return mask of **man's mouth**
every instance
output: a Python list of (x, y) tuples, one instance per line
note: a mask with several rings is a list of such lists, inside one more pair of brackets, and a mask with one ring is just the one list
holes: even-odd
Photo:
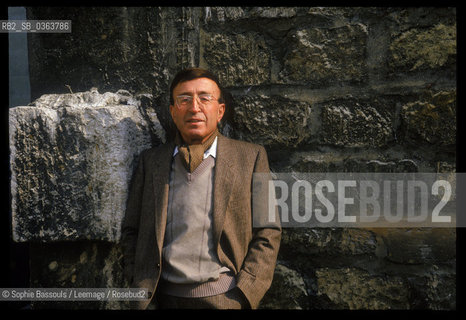
[(185, 122), (191, 123), (195, 123), (204, 122), (204, 120), (200, 119), (189, 119)]

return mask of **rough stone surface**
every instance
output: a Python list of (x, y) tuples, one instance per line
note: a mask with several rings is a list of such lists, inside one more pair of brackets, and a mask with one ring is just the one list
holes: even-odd
[[(84, 239), (118, 241), (121, 221), (124, 213), (128, 184), (131, 178), (136, 156), (143, 150), (165, 139), (155, 114), (147, 121), (140, 111), (141, 103), (126, 92), (99, 94), (96, 89), (88, 92), (59, 95), (44, 95), (29, 106), (10, 108), (9, 126), (10, 130), (10, 149), (13, 237), (14, 241), (51, 241)], [(158, 135), (158, 140), (153, 141), (150, 132)]]
[(452, 91), (443, 91), (434, 94), (430, 93), (420, 99), (420, 100), (403, 105), (401, 112), (402, 126), (402, 130), (405, 135), (407, 141), (413, 142), (417, 143), (421, 141), (425, 143), (451, 147), (453, 148), (456, 144), (456, 90)]
[(322, 142), (332, 144), (337, 146), (358, 147), (370, 146), (373, 147), (380, 147), (386, 145), (393, 137), (392, 119), (394, 115), (390, 111), (389, 106), (384, 105), (384, 102), (379, 100), (370, 101), (359, 101), (355, 99), (348, 99), (329, 102), (323, 106), (322, 111), (321, 129), (320, 133)]
[[(124, 288), (129, 286), (123, 276), (123, 256), (119, 246), (108, 242), (98, 242), (77, 241), (73, 242), (39, 243), (31, 243), (31, 263), (37, 267), (32, 270), (31, 280), (31, 287), (56, 288)], [(69, 301), (59, 302), (35, 301), (32, 306), (36, 309), (130, 309), (129, 301)], [(71, 256), (70, 251), (74, 252)]]
[(203, 48), (201, 57), (200, 66), (216, 70), (218, 70), (218, 77), (224, 86), (245, 85), (255, 85), (267, 82), (270, 78), (270, 50), (265, 42), (260, 35), (252, 33), (238, 34), (201, 33), (201, 44)]
[(391, 55), (390, 66), (395, 69), (400, 68), (408, 69), (409, 71), (413, 71), (421, 69), (435, 69), (453, 64), (456, 62), (456, 24), (450, 25), (445, 25), (440, 23), (428, 29), (412, 29), (405, 32), (394, 39), (390, 46), (390, 51)]
[(323, 228), (299, 228), (295, 230), (291, 229), (285, 229), (283, 233), (283, 238), (282, 243), (286, 246), (298, 245), (296, 251), (302, 250), (302, 253), (307, 254), (335, 253), (340, 254), (365, 254), (374, 255), (377, 248), (377, 242), (374, 234), (368, 230), (352, 228), (345, 229)]
[(419, 172), (419, 166), (418, 162), (411, 159), (396, 158), (394, 154), (385, 155), (378, 153), (372, 153), (367, 152), (364, 157), (355, 156), (354, 154), (339, 153), (323, 154), (320, 152), (312, 152), (298, 153), (293, 154), (290, 158), (290, 164), (281, 171), (285, 172), (289, 171), (302, 172), (378, 172), (385, 173), (394, 172), (398, 173), (403, 172)]
[[(298, 228), (296, 229), (284, 229), (280, 255), (282, 263), (287, 263), (287, 267), (295, 271), (304, 281), (309, 303), (305, 308), (314, 309), (430, 309), (440, 310), (455, 308), (456, 285), (455, 263), (456, 259), (455, 245), (456, 237), (455, 229), (415, 229), (381, 228), (368, 229), (352, 228)], [(278, 297), (283, 287), (278, 284), (271, 288), (270, 297)], [(282, 284), (281, 280), (275, 280)]]
[(456, 249), (455, 245), (456, 239), (456, 230), (448, 228), (428, 228), (424, 229), (405, 229), (407, 230), (395, 229), (378, 230), (374, 231), (383, 239), (383, 244), (387, 251), (386, 259), (394, 263), (407, 264), (436, 263), (455, 260), (456, 254)]
[[(134, 94), (144, 92), (151, 93), (153, 87), (163, 88), (168, 80), (168, 74), (174, 63), (167, 58), (176, 52), (178, 35), (177, 23), (184, 20), (179, 18), (182, 8), (171, 8), (171, 10), (161, 10), (157, 7), (149, 8), (125, 7), (55, 7), (26, 7), (28, 19), (44, 19), (52, 16), (56, 19), (72, 20), (72, 33), (50, 33), (46, 36), (38, 35), (29, 38), (29, 47), (34, 49), (29, 51), (31, 83), (31, 96), (33, 100), (47, 93), (64, 93), (69, 92), (67, 85), (75, 92), (82, 92), (96, 86), (103, 92), (107, 91), (114, 92), (123, 88)], [(165, 41), (158, 41), (161, 37)], [(174, 14), (178, 19), (174, 19)]]
[(250, 141), (254, 141), (266, 146), (280, 147), (287, 146), (295, 147), (307, 139), (311, 133), (310, 125), (312, 108), (309, 103), (290, 100), (279, 96), (251, 96), (242, 97), (237, 103), (235, 110), (235, 122), (238, 126), (240, 134), (239, 138)]
[(339, 269), (327, 268), (323, 268), (316, 271), (318, 290), (318, 295), (324, 295), (331, 301), (343, 309), (348, 309), (352, 310), (357, 309), (373, 310), (390, 309), (405, 309), (409, 307), (407, 302), (409, 293), (408, 287), (400, 277), (388, 277), (372, 276), (366, 272), (353, 268)]
[(311, 29), (301, 29), (293, 32), (288, 36), (289, 46), (288, 44), (289, 52), (285, 55), (283, 77), (286, 82), (302, 82), (303, 80), (317, 86), (327, 85), (333, 82), (359, 82), (364, 80), (365, 74), (365, 44), (367, 40), (367, 27), (361, 24), (347, 25), (341, 27), (326, 29), (315, 28)]
[(297, 8), (289, 7), (255, 7), (251, 9), (249, 13), (251, 17), (274, 18), (289, 18), (297, 15)]
[(238, 20), (243, 18), (245, 17), (245, 13), (242, 7), (207, 7), (205, 11), (204, 20), (205, 23), (211, 19), (213, 14), (219, 22), (232, 21)]
[(278, 262), (274, 274), (274, 281), (270, 289), (260, 304), (260, 307), (264, 309), (307, 309), (309, 304), (308, 300), (308, 296), (304, 280), (298, 272), (283, 265)]

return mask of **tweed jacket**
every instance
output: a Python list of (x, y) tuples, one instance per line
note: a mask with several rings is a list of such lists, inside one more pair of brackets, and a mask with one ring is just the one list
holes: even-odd
[[(253, 228), (252, 209), (252, 179), (255, 172), (270, 172), (265, 149), (261, 146), (241, 141), (230, 139), (218, 134), (216, 162), (214, 172), (213, 207), (213, 224), (212, 228), (214, 243), (220, 262), (234, 272), (238, 288), (242, 291), (252, 308), (257, 308), (261, 299), (271, 285), (281, 238), (281, 229), (279, 224), (260, 228)], [(162, 250), (167, 217), (169, 178), (175, 143), (168, 143), (158, 147), (149, 149), (142, 152), (130, 186), (125, 216), (123, 220), (121, 244), (123, 252), (125, 274), (132, 287), (148, 288), (150, 299), (140, 301), (136, 307), (142, 309), (146, 309), (155, 293), (161, 273), (162, 261)]]

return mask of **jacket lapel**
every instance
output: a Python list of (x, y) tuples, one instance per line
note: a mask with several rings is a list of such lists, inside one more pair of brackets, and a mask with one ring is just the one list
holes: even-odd
[(213, 198), (214, 196), (213, 215), (213, 233), (214, 247), (218, 246), (223, 227), (226, 210), (229, 202), (232, 188), (236, 178), (235, 171), (232, 167), (230, 156), (235, 150), (231, 150), (231, 145), (226, 138), (221, 135), (218, 135), (216, 160), (214, 182), (214, 191)]
[(174, 143), (169, 143), (164, 146), (156, 156), (154, 160), (153, 179), (155, 206), (155, 230), (157, 245), (159, 252), (161, 252), (164, 236), (167, 217), (169, 183), (169, 179), (171, 168), (172, 158), (174, 147)]

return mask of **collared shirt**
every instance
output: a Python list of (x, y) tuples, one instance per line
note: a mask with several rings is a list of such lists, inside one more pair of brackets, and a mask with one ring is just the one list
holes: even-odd
[[(214, 158), (216, 158), (217, 145), (217, 141), (218, 137), (216, 137), (210, 148), (206, 150), (204, 154), (203, 159), (205, 159), (210, 155)], [(173, 154), (173, 158), (178, 152), (178, 148), (179, 147), (175, 146), (174, 152)]]

